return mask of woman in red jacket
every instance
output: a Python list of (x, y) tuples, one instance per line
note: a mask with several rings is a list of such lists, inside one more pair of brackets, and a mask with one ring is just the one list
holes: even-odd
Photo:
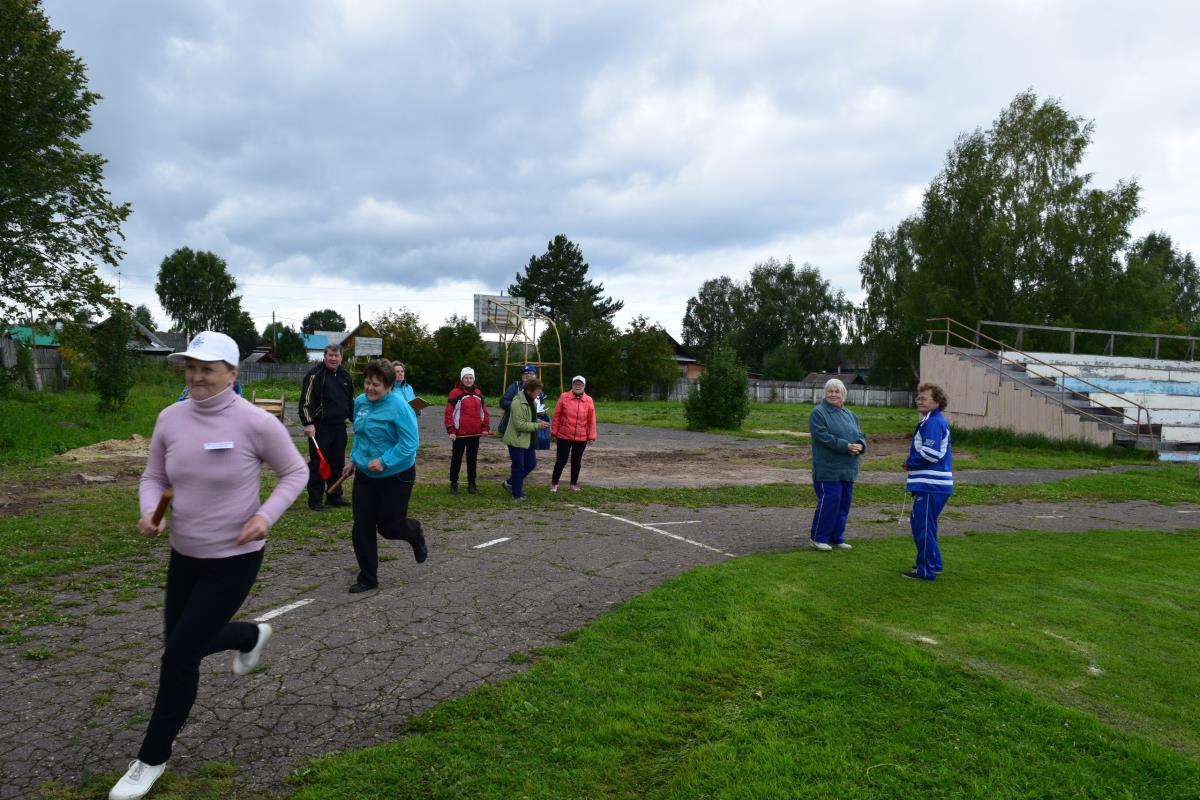
[(478, 494), (476, 483), (478, 450), (481, 437), (490, 435), (490, 419), (483, 393), (475, 384), (475, 374), (473, 368), (465, 367), (460, 373), (460, 379), (450, 393), (444, 417), (444, 422), (452, 444), (452, 453), (450, 469), (450, 494), (457, 494), (460, 469), (464, 451), (467, 459), (468, 493)]
[(592, 398), (585, 393), (586, 381), (582, 374), (572, 378), (572, 389), (559, 397), (553, 415), (551, 432), (557, 441), (557, 452), (550, 490), (555, 493), (563, 470), (569, 455), (571, 463), (570, 486), (571, 491), (579, 491), (578, 482), (584, 450), (588, 444), (595, 441), (597, 436), (595, 410)]

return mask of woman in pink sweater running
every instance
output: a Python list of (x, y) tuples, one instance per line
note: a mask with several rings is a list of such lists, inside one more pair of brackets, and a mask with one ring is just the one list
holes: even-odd
[[(165, 769), (175, 738), (186, 722), (198, 691), (200, 662), (205, 656), (233, 649), (233, 672), (242, 676), (255, 667), (272, 632), (271, 625), (231, 621), (252, 588), (261, 565), (267, 530), (292, 503), (307, 483), (307, 465), (279, 420), (233, 393), (239, 354), (237, 344), (225, 334), (205, 331), (193, 337), (186, 352), (169, 355), (169, 364), (184, 365), (190, 399), (169, 406), (160, 413), (151, 440), (150, 455), (138, 489), (141, 515), (136, 527), (144, 537), (158, 536), (165, 528), (165, 521), (153, 522), (153, 512), (164, 490), (174, 489), (165, 608), (165, 646), (160, 665), (160, 682), (148, 728), (137, 758), (109, 793), (110, 800), (130, 800), (143, 797)], [(260, 475), (263, 462), (279, 474), (279, 481), (266, 502), (260, 502)]]

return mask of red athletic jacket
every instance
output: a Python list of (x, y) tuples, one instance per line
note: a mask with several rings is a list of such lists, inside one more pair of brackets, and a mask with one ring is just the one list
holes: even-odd
[(563, 393), (557, 401), (552, 420), (551, 433), (555, 438), (570, 441), (594, 441), (597, 436), (595, 410), (592, 398), (585, 393), (576, 396), (572, 390)]
[(447, 433), (462, 436), (486, 435), (490, 430), (490, 419), (485, 400), (477, 385), (468, 389), (459, 381), (449, 395), (444, 417)]

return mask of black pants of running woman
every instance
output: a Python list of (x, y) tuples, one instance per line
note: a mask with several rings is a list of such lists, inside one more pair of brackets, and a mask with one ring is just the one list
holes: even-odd
[(452, 444), (452, 449), (450, 469), (450, 480), (452, 484), (457, 484), (459, 478), (461, 462), (465, 450), (467, 466), (467, 478), (470, 485), (475, 485), (477, 474), (477, 455), (479, 447), (480, 436), (470, 436), (468, 437), (456, 437)]
[(552, 484), (558, 483), (569, 455), (571, 464), (570, 479), (571, 485), (577, 485), (579, 478), (583, 454), (588, 441), (570, 441), (559, 438), (557, 442), (556, 460), (552, 476)]
[(168, 568), (165, 604), (165, 647), (161, 661), (158, 693), (138, 759), (149, 765), (163, 764), (170, 757), (174, 740), (186, 722), (198, 692), (200, 663), (207, 655), (228, 650), (250, 651), (257, 642), (258, 630), (254, 623), (230, 621), (250, 592), (262, 563), (263, 551), (217, 559), (204, 559), (185, 556), (172, 550)]
[(353, 521), (352, 538), (355, 555), (359, 567), (358, 582), (372, 587), (378, 584), (378, 561), (377, 534), (389, 540), (403, 540), (416, 547), (415, 543), (422, 535), (421, 522), (407, 518), (408, 507), (415, 480), (415, 466), (389, 477), (375, 478), (361, 470), (356, 470), (352, 498)]

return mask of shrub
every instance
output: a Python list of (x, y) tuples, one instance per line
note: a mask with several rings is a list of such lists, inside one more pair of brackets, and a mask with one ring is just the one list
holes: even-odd
[(138, 355), (128, 346), (135, 333), (132, 315), (126, 306), (117, 306), (109, 318), (94, 328), (92, 334), (92, 378), (99, 396), (101, 408), (113, 411), (121, 409), (133, 385), (138, 363)]
[(750, 402), (747, 394), (748, 374), (746, 367), (738, 362), (735, 353), (729, 348), (721, 347), (714, 351), (709, 362), (707, 372), (700, 377), (697, 387), (689, 395), (685, 404), (685, 415), (689, 429), (695, 430), (712, 428), (739, 429), (750, 412)]

